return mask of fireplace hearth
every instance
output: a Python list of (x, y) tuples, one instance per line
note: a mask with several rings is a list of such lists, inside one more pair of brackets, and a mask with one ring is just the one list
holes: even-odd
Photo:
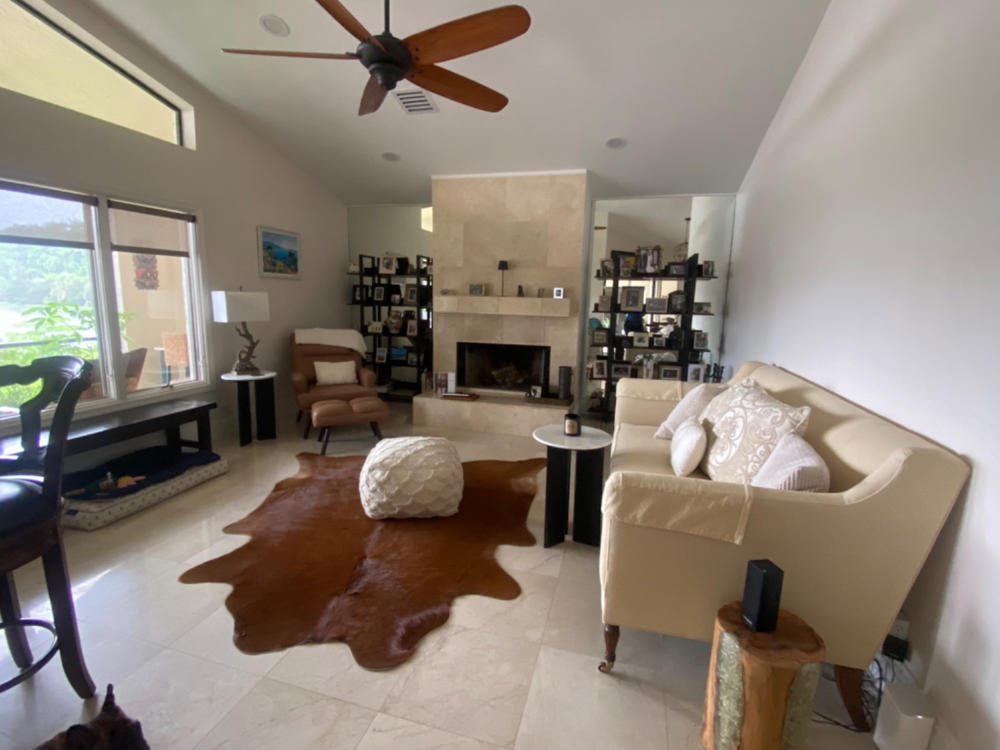
[(543, 394), (548, 394), (550, 347), (546, 346), (457, 342), (456, 374), (458, 386), (462, 387), (527, 392), (531, 386), (540, 386)]

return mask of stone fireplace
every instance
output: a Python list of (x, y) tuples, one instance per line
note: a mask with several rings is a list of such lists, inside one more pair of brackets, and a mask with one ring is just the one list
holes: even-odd
[(526, 393), (531, 386), (541, 386), (543, 393), (548, 393), (550, 348), (546, 346), (463, 342), (458, 342), (456, 360), (457, 383), (459, 387), (505, 390)]

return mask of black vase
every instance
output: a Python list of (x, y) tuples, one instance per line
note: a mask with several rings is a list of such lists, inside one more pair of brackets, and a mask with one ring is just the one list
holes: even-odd
[(560, 366), (558, 372), (558, 398), (561, 400), (566, 400), (570, 398), (572, 377), (572, 368), (568, 366)]

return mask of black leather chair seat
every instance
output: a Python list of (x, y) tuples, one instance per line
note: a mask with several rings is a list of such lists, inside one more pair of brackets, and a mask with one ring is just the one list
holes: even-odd
[(27, 477), (0, 477), (0, 536), (6, 536), (19, 530), (52, 518), (59, 512), (58, 507), (52, 507), (42, 499), (42, 484)]

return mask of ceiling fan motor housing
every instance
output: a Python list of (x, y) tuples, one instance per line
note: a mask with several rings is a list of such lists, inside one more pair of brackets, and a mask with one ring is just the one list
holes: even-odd
[(382, 34), (374, 36), (383, 46), (384, 50), (379, 48), (376, 44), (366, 41), (359, 44), (356, 51), (361, 63), (385, 90), (393, 90), (396, 85), (413, 67), (412, 57), (406, 45), (399, 39), (388, 34)]

